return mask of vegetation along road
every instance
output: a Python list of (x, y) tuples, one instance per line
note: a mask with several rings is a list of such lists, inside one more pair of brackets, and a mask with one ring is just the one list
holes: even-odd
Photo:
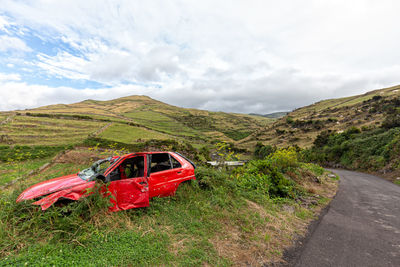
[(366, 174), (341, 170), (332, 170), (341, 177), (340, 187), (336, 197), (331, 203), (329, 210), (315, 229), (305, 246), (295, 266), (400, 266), (400, 187), (380, 178)]

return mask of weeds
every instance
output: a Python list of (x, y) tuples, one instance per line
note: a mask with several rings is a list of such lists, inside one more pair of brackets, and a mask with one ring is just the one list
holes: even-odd
[[(246, 166), (233, 171), (202, 167), (196, 169), (196, 181), (181, 185), (174, 197), (152, 199), (150, 207), (112, 213), (108, 212), (109, 199), (103, 198), (98, 185), (90, 196), (63, 206), (53, 206), (44, 212), (29, 203), (14, 203), (22, 188), (19, 188), (9, 194), (4, 193), (0, 198), (0, 248), (1, 264), (10, 265), (78, 265), (82, 266), (127, 265), (137, 266), (150, 265), (167, 265), (171, 264), (183, 266), (214, 265), (223, 266), (232, 265), (231, 255), (226, 255), (219, 248), (233, 248), (232, 253), (240, 254), (241, 258), (251, 256), (251, 251), (224, 243), (232, 239), (222, 237), (234, 231), (238, 231), (240, 239), (248, 247), (254, 247), (260, 250), (256, 255), (262, 255), (266, 249), (277, 251), (275, 257), (281, 256), (281, 242), (277, 242), (277, 237), (290, 230), (294, 231), (296, 224), (301, 220), (308, 220), (311, 215), (302, 209), (296, 209), (295, 213), (282, 215), (279, 207), (283, 205), (296, 205), (293, 197), (302, 192), (297, 190), (297, 185), (287, 174), (298, 169), (321, 171), (317, 167), (299, 162), (294, 150), (288, 149), (275, 152), (265, 159), (253, 161)], [(278, 237), (286, 241), (291, 237)], [(262, 238), (250, 238), (258, 236)]]
[(0, 146), (0, 161), (6, 162), (25, 161), (25, 160), (38, 159), (50, 157), (55, 155), (61, 151), (72, 148), (72, 146), (21, 146), (15, 145), (17, 146)]

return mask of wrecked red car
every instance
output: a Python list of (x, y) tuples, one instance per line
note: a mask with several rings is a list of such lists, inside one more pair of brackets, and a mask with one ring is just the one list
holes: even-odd
[(156, 197), (164, 197), (174, 195), (178, 187), (182, 182), (195, 179), (194, 171), (195, 165), (185, 157), (178, 153), (174, 152), (142, 152), (129, 154), (119, 157), (112, 157), (95, 162), (91, 167), (76, 174), (61, 177), (42, 182), (27, 189), (17, 198), (17, 202), (31, 199), (36, 200), (33, 204), (40, 205), (42, 210), (45, 210), (58, 201), (73, 200), (77, 200), (88, 195), (88, 189), (93, 188), (96, 182), (100, 180), (108, 184), (108, 191), (112, 194), (110, 211), (116, 211), (149, 206), (149, 199)]

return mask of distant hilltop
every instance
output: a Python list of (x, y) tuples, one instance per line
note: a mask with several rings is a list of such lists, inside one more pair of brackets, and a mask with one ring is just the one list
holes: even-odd
[(286, 111), (284, 112), (276, 112), (267, 114), (263, 114), (251, 113), (248, 115), (258, 116), (274, 119), (278, 119), (283, 117), (287, 115), (289, 112), (290, 111)]

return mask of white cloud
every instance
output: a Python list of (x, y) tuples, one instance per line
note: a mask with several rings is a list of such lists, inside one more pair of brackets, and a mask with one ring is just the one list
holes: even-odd
[[(290, 1), (255, 0), (246, 1), (228, 0), (181, 1), (177, 0), (133, 1), (64, 0), (56, 1), (18, 1), (4, 0), (0, 8), (9, 18), (0, 20), (0, 29), (8, 27), (9, 21), (22, 28), (28, 27), (43, 40), (62, 41), (72, 47), (75, 51), (58, 47), (58, 51), (46, 54), (42, 51), (33, 51), (37, 56), (32, 64), (50, 76), (79, 80), (89, 80), (112, 86), (113, 89), (77, 91), (66, 87), (62, 89), (76, 96), (65, 93), (66, 101), (103, 93), (113, 98), (122, 94), (147, 94), (173, 104), (217, 110), (264, 113), (271, 111), (290, 109), (324, 98), (345, 96), (399, 83), (400, 39), (400, 27), (397, 27), (400, 2), (393, 0), (358, 0), (348, 1), (342, 0), (330, 1), (326, 0)], [(16, 48), (23, 51), (29, 51), (29, 47), (17, 38), (5, 35), (1, 38), (13, 38), (13, 45), (0, 40), (0, 52)], [(55, 97), (61, 89), (47, 86), (45, 97), (35, 98), (38, 105), (60, 99)], [(33, 88), (39, 88), (34, 85), (20, 82), (12, 85)], [(142, 84), (147, 86), (132, 86), (135, 90), (126, 89), (125, 83)], [(16, 106), (7, 104), (11, 109)]]
[(18, 51), (27, 52), (31, 51), (31, 48), (28, 47), (25, 43), (25, 42), (20, 39), (15, 37), (11, 37), (6, 35), (0, 35), (0, 52), (14, 51)]
[[(167, 87), (132, 85), (116, 85), (110, 88), (90, 89), (77, 89), (65, 86), (55, 88), (43, 85), (31, 85), (21, 81), (18, 75), (12, 75), (0, 74), (0, 98), (7, 100), (0, 102), (0, 111), (29, 108), (58, 103), (72, 103), (88, 99), (107, 100), (130, 95), (146, 95), (173, 105), (218, 111), (224, 111), (248, 113), (252, 112), (261, 113), (288, 110), (318, 101), (322, 98), (332, 98), (339, 95), (346, 96), (365, 92), (368, 88), (383, 88), (386, 84), (397, 82), (400, 65), (393, 68), (383, 69), (377, 72), (368, 72), (368, 79), (358, 74), (348, 74), (344, 76), (333, 74), (314, 76), (291, 69), (282, 69), (272, 72), (268, 76), (252, 80), (238, 80), (228, 77), (209, 79), (193, 82), (189, 85), (176, 82)], [(226, 87), (227, 83), (231, 87)]]
[(7, 20), (4, 16), (0, 16), (0, 31), (6, 31), (6, 27), (9, 26), (9, 22)]
[(10, 74), (0, 73), (0, 82), (11, 81), (17, 81), (21, 80), (21, 78), (19, 74)]

